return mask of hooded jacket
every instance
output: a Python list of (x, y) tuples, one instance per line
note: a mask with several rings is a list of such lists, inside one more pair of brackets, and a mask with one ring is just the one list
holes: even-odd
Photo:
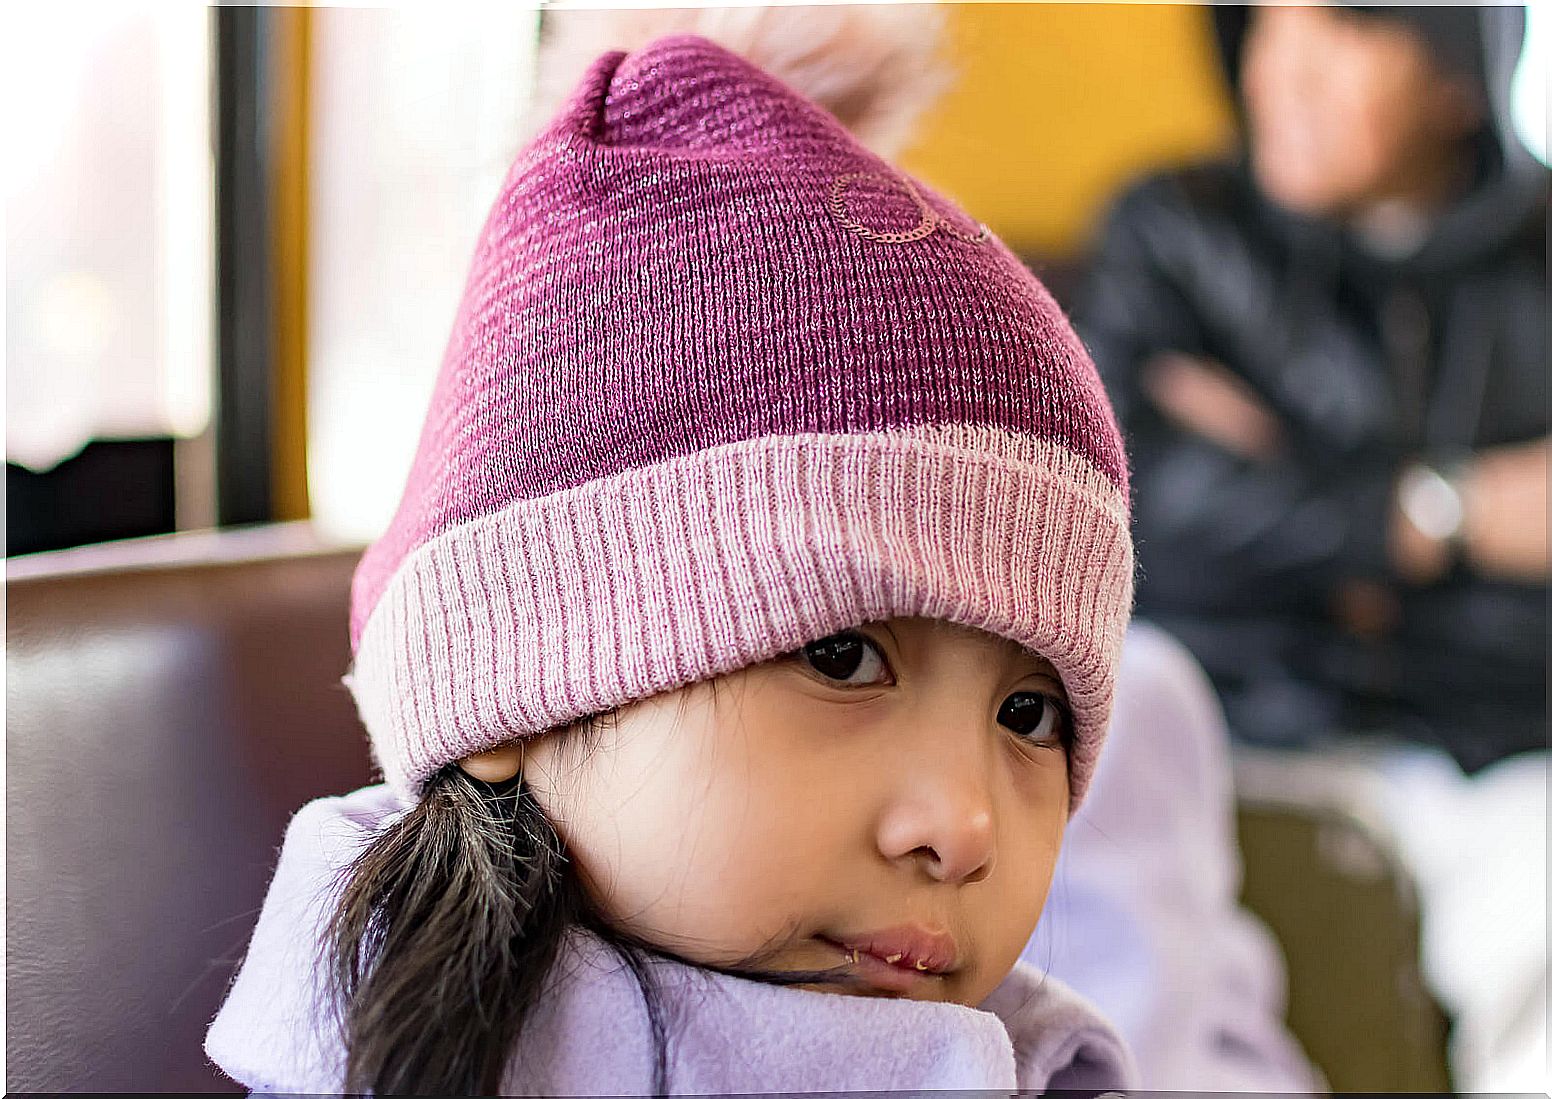
[[(1404, 257), (1381, 258), (1341, 224), (1295, 216), (1261, 196), (1244, 159), (1203, 165), (1150, 178), (1123, 195), (1110, 214), (1075, 320), (1104, 377), (1126, 434), (1134, 469), (1134, 518), (1140, 570), (1138, 608), (1181, 638), (1210, 672), (1236, 736), (1275, 746), (1308, 745), (1332, 734), (1372, 731), (1444, 748), (1468, 771), (1545, 742), (1546, 586), (1493, 580), (1460, 563), (1438, 583), (1410, 587), (1392, 573), (1385, 544), (1395, 478), (1411, 459), (1445, 463), (1470, 452), (1547, 435), (1546, 170), (1521, 144), (1507, 121), (1508, 88), (1523, 35), (1522, 9), (1477, 7), (1477, 64), (1462, 68), (1482, 80), (1488, 120), (1473, 141), (1474, 183), (1436, 221), (1420, 247)], [(1141, 378), (1146, 363), (1162, 351), (1213, 359), (1241, 378), (1281, 422), (1285, 452), (1266, 463), (1241, 458), (1172, 423), (1148, 400)], [(1367, 637), (1345, 631), (1333, 609), (1339, 590), (1356, 579), (1388, 588), (1399, 611), (1389, 628)], [(1244, 11), (1218, 8), (1216, 19), (1231, 84), (1236, 80)]]
[[(654, 971), (668, 1029), (668, 1088), (674, 1094), (835, 1091), (1074, 1089), (1087, 1092), (1134, 1085), (1136, 1071), (1120, 1038), (1091, 1005), (1059, 982), (1021, 963), (978, 1010), (953, 1004), (834, 995), (731, 978), (669, 962)], [(294, 817), (246, 958), (206, 1038), (206, 1053), (224, 1073), (258, 1092), (339, 1093), (346, 1056), (318, 978), (318, 943), (335, 881), (354, 855), (403, 805), (385, 786), (309, 803)], [(606, 946), (578, 932), (564, 950), (539, 1007), (513, 1050), (501, 1091), (507, 1094), (626, 1095), (652, 1091), (655, 1050), (639, 987)]]

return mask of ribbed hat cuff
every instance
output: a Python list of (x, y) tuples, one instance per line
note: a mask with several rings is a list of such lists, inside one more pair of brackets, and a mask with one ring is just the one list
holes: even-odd
[(1114, 671), (1132, 595), (1132, 553), (1123, 498), (1116, 486), (1065, 447), (994, 428), (954, 426), (873, 433), (768, 437), (715, 447), (510, 506), (437, 535), (407, 557), (369, 616), (347, 678), (386, 781), (410, 797), (442, 766), (471, 754), (781, 655), (838, 630), (896, 616), (937, 617), (1009, 638), (1045, 656), (1061, 675), (1076, 721), (1071, 783), (1074, 808), (1087, 787), (1109, 717)]

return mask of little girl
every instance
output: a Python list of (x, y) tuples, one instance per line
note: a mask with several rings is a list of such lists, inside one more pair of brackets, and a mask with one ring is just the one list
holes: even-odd
[(597, 60), (560, 114), (516, 160), (484, 229), (403, 501), (387, 532), (363, 557), (352, 593), (353, 691), (387, 785), (313, 803), (295, 817), (247, 958), (206, 1043), (212, 1059), (255, 1090), (579, 1094), (1126, 1087), (1133, 1069), (1115, 1033), (1077, 995), (1017, 962), (1044, 904), (1065, 821), (1084, 793), (1103, 738), (1132, 587), (1126, 472), (1118, 431), (1092, 365), (1049, 295), (984, 227), (857, 145), (828, 114), (701, 38), (674, 38)]

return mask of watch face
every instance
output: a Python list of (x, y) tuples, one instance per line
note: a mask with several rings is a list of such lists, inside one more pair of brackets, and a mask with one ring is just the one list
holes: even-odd
[(1458, 534), (1464, 517), (1461, 496), (1453, 484), (1436, 470), (1424, 465), (1414, 465), (1403, 473), (1398, 490), (1398, 503), (1404, 515), (1421, 533), (1437, 541), (1445, 541)]

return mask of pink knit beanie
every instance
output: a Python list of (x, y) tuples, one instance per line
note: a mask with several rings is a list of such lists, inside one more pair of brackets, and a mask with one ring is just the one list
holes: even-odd
[(403, 499), (388, 529), (361, 561), (353, 586), (351, 687), (386, 781), (412, 797), (440, 767), (478, 751), (781, 655), (839, 630), (898, 615), (941, 618), (1007, 637), (1043, 654), (1060, 672), (1075, 714), (1072, 801), (1082, 798), (1103, 738), (1133, 585), (1127, 474), (1120, 435), (1093, 365), (1048, 292), (997, 239), (942, 198), (866, 151), (823, 111), (748, 63), (700, 38), (678, 37), (596, 61), (557, 118), (517, 157), (483, 230)]

